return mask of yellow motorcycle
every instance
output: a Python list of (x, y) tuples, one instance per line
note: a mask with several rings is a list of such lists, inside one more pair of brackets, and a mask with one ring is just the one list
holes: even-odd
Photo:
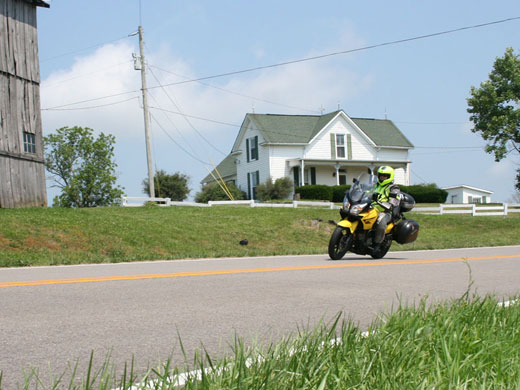
[(393, 219), (387, 226), (383, 242), (377, 246), (373, 244), (374, 232), (374, 227), (379, 215), (378, 209), (374, 207), (375, 203), (387, 210), (392, 210), (392, 205), (387, 202), (374, 202), (374, 190), (378, 177), (364, 173), (357, 178), (348, 192), (346, 193), (340, 213), (342, 220), (338, 223), (330, 239), (328, 249), (330, 259), (339, 260), (349, 251), (361, 255), (369, 255), (376, 260), (384, 257), (390, 248), (393, 240), (401, 244), (412, 243), (418, 238), (419, 224), (411, 219), (406, 219), (403, 213), (411, 211), (415, 204), (413, 197), (401, 192), (401, 199), (398, 207), (393, 213)]

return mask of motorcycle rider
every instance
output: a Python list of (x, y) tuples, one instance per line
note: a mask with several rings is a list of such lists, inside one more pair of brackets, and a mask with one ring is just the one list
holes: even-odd
[[(377, 171), (377, 183), (374, 189), (374, 199), (373, 206), (380, 212), (374, 228), (374, 235), (373, 242), (375, 251), (379, 248), (384, 239), (387, 225), (392, 221), (392, 218), (398, 215), (401, 198), (400, 190), (398, 186), (393, 183), (394, 179), (394, 169), (390, 166), (381, 166)], [(384, 208), (376, 202), (385, 204), (389, 208)]]

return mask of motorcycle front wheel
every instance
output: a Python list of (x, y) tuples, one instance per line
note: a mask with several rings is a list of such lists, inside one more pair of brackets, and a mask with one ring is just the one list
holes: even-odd
[(329, 242), (328, 251), (329, 255), (332, 260), (338, 260), (342, 258), (352, 245), (352, 241), (353, 237), (349, 229), (345, 229), (341, 227), (336, 227), (333, 233)]

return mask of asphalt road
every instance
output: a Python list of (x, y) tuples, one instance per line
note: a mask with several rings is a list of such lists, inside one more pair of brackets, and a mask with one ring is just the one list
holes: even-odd
[(194, 349), (203, 345), (214, 355), (228, 354), (235, 334), (246, 340), (274, 340), (297, 331), (298, 327), (314, 326), (322, 319), (329, 320), (341, 311), (365, 329), (380, 312), (388, 312), (398, 301), (413, 302), (426, 295), (433, 300), (462, 296), (468, 287), (471, 268), (472, 290), (480, 294), (492, 293), (504, 298), (520, 293), (520, 246), (431, 251), (391, 252), (381, 261), (349, 254), (341, 261), (330, 261), (326, 255), (167, 261), (116, 264), (0, 269), (0, 368), (3, 372), (3, 388), (8, 389), (23, 379), (22, 368), (39, 367), (41, 376), (48, 379), (49, 369), (58, 374), (67, 368), (67, 363), (79, 361), (82, 368), (87, 363), (92, 350), (98, 364), (109, 353), (118, 370), (134, 356), (137, 367), (141, 370), (172, 357), (174, 363), (182, 364), (183, 360), (178, 341), (179, 334), (188, 355), (192, 359)]

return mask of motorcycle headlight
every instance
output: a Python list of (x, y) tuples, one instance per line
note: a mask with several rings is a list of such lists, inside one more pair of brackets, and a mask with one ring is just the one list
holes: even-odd
[(350, 210), (350, 214), (351, 214), (355, 216), (359, 215), (367, 205), (367, 203), (361, 203), (363, 204), (358, 204), (351, 207)]

